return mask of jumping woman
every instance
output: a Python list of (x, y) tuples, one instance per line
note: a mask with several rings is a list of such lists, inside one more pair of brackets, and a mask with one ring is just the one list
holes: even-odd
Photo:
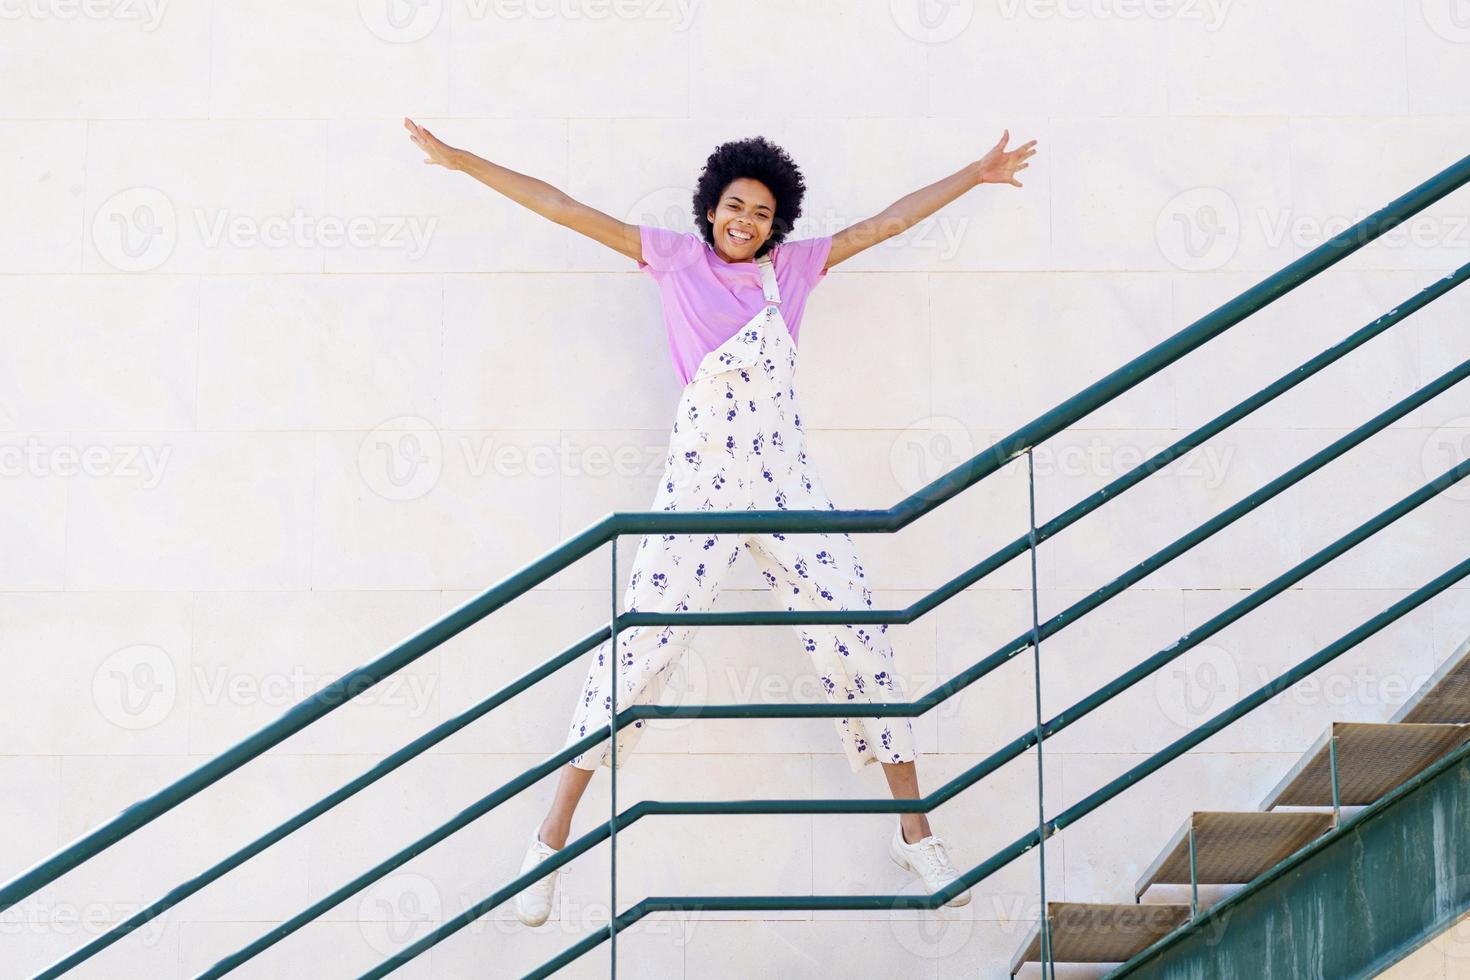
[[(1008, 152), (1008, 130), (980, 160), (897, 201), (879, 214), (826, 237), (786, 241), (801, 213), (806, 184), (787, 152), (760, 136), (721, 144), (710, 154), (696, 184), (692, 210), (698, 234), (626, 223), (577, 201), (539, 179), (515, 172), (438, 140), (430, 131), (405, 118), (411, 140), (427, 155), (423, 162), (466, 173), (509, 198), (634, 260), (659, 286), (674, 367), (684, 387), (674, 418), (665, 468), (652, 510), (835, 510), (807, 456), (794, 383), (798, 326), (809, 293), (831, 267), (899, 233), (983, 182), (1022, 186), (1014, 177), (1034, 152), (1035, 140)], [(745, 548), (787, 610), (848, 610), (873, 605), (859, 556), (849, 534), (721, 534), (644, 535), (636, 552), (624, 600), (625, 611), (665, 612), (709, 610), (726, 571)], [(873, 629), (851, 626), (795, 626), (830, 702), (904, 701), (885, 624)], [(879, 762), (895, 800), (920, 797), (910, 719), (835, 718), (840, 743), (853, 772)], [(631, 627), (617, 633), (618, 708), (655, 702), (695, 629)], [(565, 846), (576, 806), (597, 766), (610, 764), (607, 740), (564, 765), (551, 809), (529, 843), (521, 874)], [(888, 854), (933, 893), (958, 877), (942, 838), (932, 834), (924, 813), (904, 813), (893, 830)], [(610, 721), (612, 660), (605, 642), (592, 657), (581, 694), (574, 705), (564, 748)], [(559, 869), (522, 890), (515, 898), (516, 915), (525, 925), (540, 926), (550, 915)], [(643, 730), (641, 719), (618, 732), (617, 763), (621, 769)], [(946, 904), (961, 907), (971, 899), (967, 889)]]

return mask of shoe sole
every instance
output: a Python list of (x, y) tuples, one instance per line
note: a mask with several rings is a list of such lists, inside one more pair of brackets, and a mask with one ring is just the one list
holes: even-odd
[(551, 911), (554, 907), (555, 901), (555, 894), (554, 892), (548, 904), (548, 910), (546, 915), (538, 919), (534, 919), (525, 915), (522, 910), (518, 902), (515, 904), (514, 911), (516, 917), (522, 924), (532, 928), (539, 927), (549, 920)]
[(530, 928), (537, 928), (546, 923), (547, 919), (533, 920), (522, 916), (518, 911), (516, 915), (519, 922)]
[(553, 888), (548, 900), (548, 910), (546, 916), (538, 919), (529, 918), (524, 914), (520, 905), (520, 892), (513, 901), (514, 913), (518, 921), (527, 926), (533, 928), (539, 927), (549, 920), (551, 912), (555, 905), (556, 893), (556, 880), (562, 869), (558, 869), (556, 872), (552, 872)]
[[(918, 875), (918, 873), (911, 865), (896, 849), (890, 841), (890, 848), (889, 852), (890, 858), (896, 865), (912, 874)], [(971, 899), (968, 888), (958, 896), (945, 903), (943, 907), (958, 908), (968, 905)], [(923, 876), (919, 876), (921, 883)]]

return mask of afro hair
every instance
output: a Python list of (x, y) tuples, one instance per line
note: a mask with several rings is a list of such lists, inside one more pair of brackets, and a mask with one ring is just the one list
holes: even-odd
[(805, 186), (800, 170), (785, 150), (761, 136), (722, 143), (710, 154), (698, 179), (693, 201), (694, 218), (706, 242), (714, 246), (713, 226), (706, 213), (717, 209), (726, 187), (739, 178), (756, 179), (768, 188), (776, 200), (776, 213), (773, 219), (771, 236), (758, 254), (764, 254), (784, 240), (800, 217)]

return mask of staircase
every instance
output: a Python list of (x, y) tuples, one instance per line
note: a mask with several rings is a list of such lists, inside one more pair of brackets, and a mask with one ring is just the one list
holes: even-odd
[[(717, 895), (641, 897), (526, 976), (549, 977), (606, 941), (615, 972), (618, 935), (645, 917), (675, 911), (934, 910), (1035, 848), (1041, 851), (1043, 916), (1011, 964), (1012, 974), (1031, 963), (1121, 963), (1117, 977), (1359, 977), (1400, 957), (1470, 907), (1470, 750), (1466, 742), (1466, 649), (1463, 645), (1390, 724), (1334, 724), (1253, 813), (1197, 812), (1167, 841), (1124, 905), (1046, 902), (1045, 841), (1470, 575), (1470, 555), (1446, 570), (1426, 569), (1424, 584), (1059, 814), (1045, 815), (1044, 742), (1470, 475), (1470, 459), (1460, 462), (1048, 720), (1041, 717), (1042, 642), (1470, 376), (1467, 359), (1042, 623), (1036, 615), (1036, 556), (1039, 545), (1470, 279), (1470, 263), (1434, 282), (1038, 527), (1033, 499), (1028, 530), (903, 610), (618, 613), (616, 547), (611, 547), (608, 623), (419, 737), (41, 971), (38, 978), (62, 977), (261, 853), (632, 625), (900, 624), (913, 622), (1018, 557), (1030, 555), (1033, 616), (1030, 628), (913, 702), (631, 706), (615, 711), (613, 721), (517, 775), (434, 829), (220, 959), (199, 977), (222, 978), (522, 792), (623, 727), (653, 718), (920, 717), (1028, 650), (1035, 666), (1035, 725), (920, 799), (646, 800), (619, 810), (617, 769), (609, 773), (613, 815), (525, 874), (503, 885), (361, 975), (370, 979), (393, 973), (506, 901), (527, 885), (607, 841), (615, 894), (618, 833), (642, 819), (670, 815), (903, 813), (931, 811), (1032, 749), (1038, 750), (1037, 825), (933, 895)], [(895, 533), (1024, 455), (1032, 477), (1033, 449), (1470, 182), (1468, 155), (890, 508), (879, 510), (614, 513), (297, 705), (260, 730), (0, 885), (0, 913), (13, 907), (559, 572), (624, 535), (663, 533)], [(1190, 883), (1190, 904), (1144, 902), (1151, 887)], [(1243, 884), (1227, 899), (1201, 909), (1198, 884)], [(1365, 808), (1344, 820), (1343, 806)]]
[[(1467, 638), (1386, 724), (1333, 722), (1264, 798), (1258, 811), (1194, 812), (1163, 846), (1136, 884), (1133, 903), (1047, 903), (1051, 963), (1121, 963), (1108, 977), (1268, 977), (1344, 977), (1373, 975), (1470, 909), (1470, 832), (1454, 833), (1468, 813), (1449, 811), (1428, 834), (1414, 832), (1404, 811), (1416, 800), (1408, 791), (1438, 780), (1470, 783), (1470, 645)], [(1377, 893), (1390, 905), (1429, 894), (1442, 897), (1443, 905), (1402, 932), (1367, 927), (1366, 907), (1356, 915), (1326, 915), (1332, 895)], [(1228, 942), (1189, 941), (1226, 917), (1201, 913), (1198, 885), (1243, 885), (1220, 905), (1233, 918), (1246, 909), (1265, 920), (1260, 929), (1225, 931)], [(1365, 856), (1346, 852), (1363, 843), (1358, 827), (1373, 820), (1388, 827), (1366, 859), (1414, 869), (1399, 888), (1388, 878), (1355, 881), (1350, 867)], [(1012, 978), (1042, 959), (1042, 926), (1038, 923), (1010, 963)], [(1268, 887), (1286, 875), (1312, 878), (1301, 870), (1315, 860), (1329, 866), (1284, 901)], [(1189, 905), (1142, 902), (1155, 885), (1190, 885)], [(1344, 806), (1369, 808), (1344, 820), (1340, 811)], [(1270, 962), (1261, 962), (1262, 948), (1271, 948)], [(1445, 794), (1455, 802), (1455, 785)], [(1292, 917), (1304, 905), (1306, 915)]]

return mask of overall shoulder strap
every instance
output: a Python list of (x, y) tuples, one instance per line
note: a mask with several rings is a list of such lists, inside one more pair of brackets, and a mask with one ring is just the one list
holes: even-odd
[(774, 263), (772, 257), (772, 253), (768, 252), (756, 260), (760, 269), (765, 300), (769, 303), (777, 304), (781, 302), (774, 269)]

